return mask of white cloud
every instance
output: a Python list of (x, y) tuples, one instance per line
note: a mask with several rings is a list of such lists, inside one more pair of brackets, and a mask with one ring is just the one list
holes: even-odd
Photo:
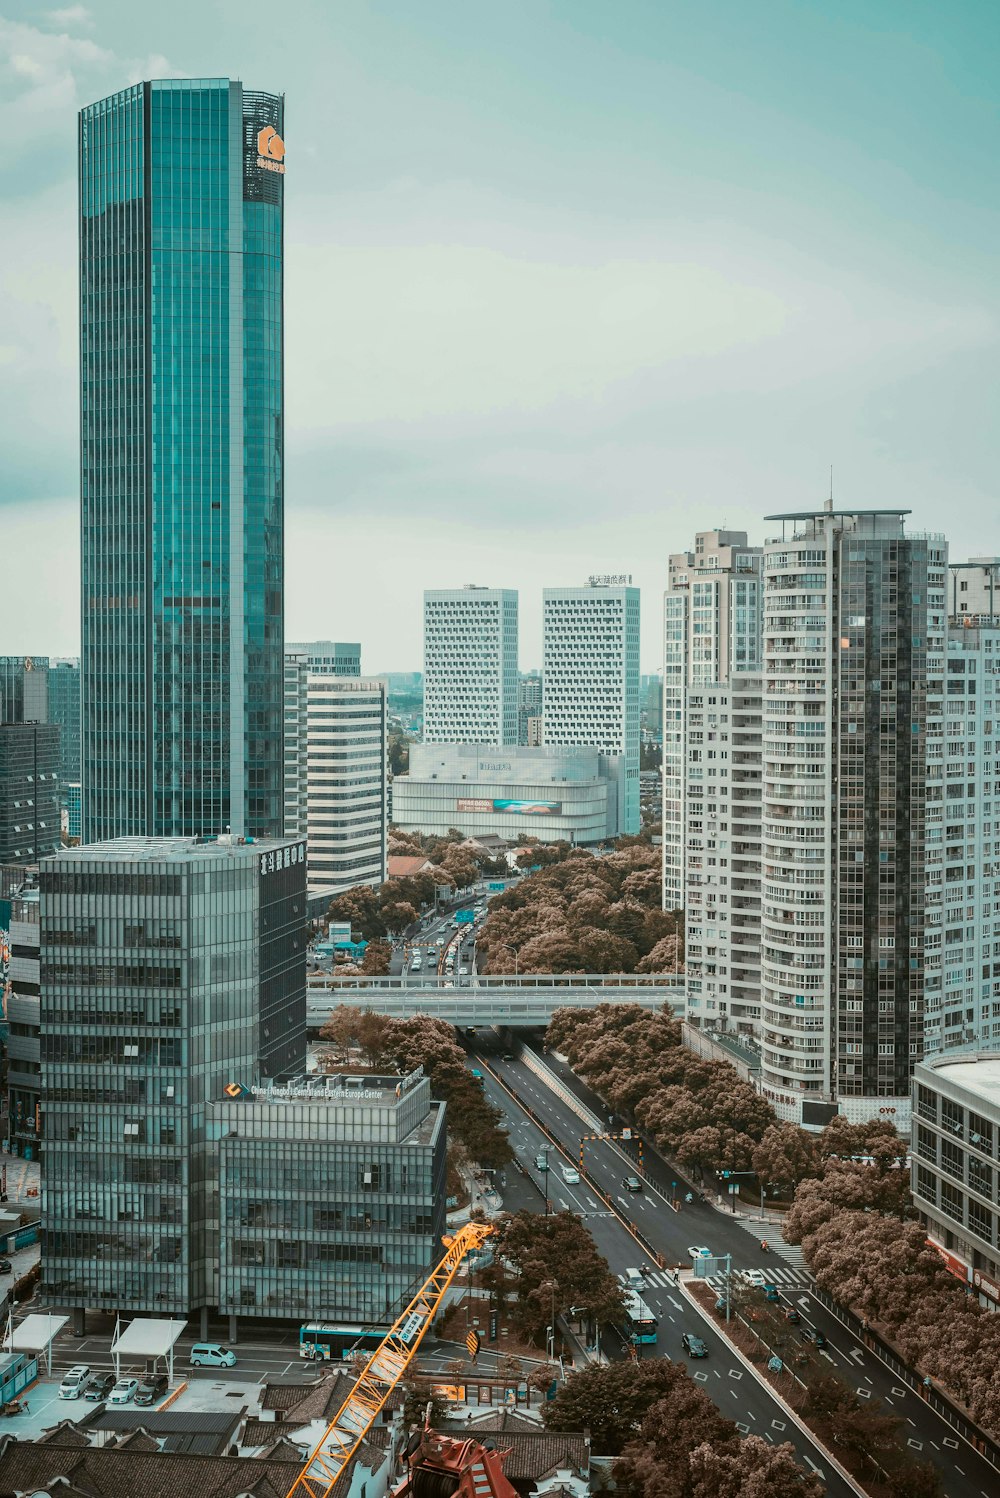
[(92, 25), (92, 19), (90, 11), (82, 3), (52, 10), (45, 13), (46, 20), (57, 26), (69, 26), (88, 27)]

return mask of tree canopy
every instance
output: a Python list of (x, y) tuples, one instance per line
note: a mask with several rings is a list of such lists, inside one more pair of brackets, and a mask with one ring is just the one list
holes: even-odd
[[(571, 1307), (586, 1307), (591, 1317), (602, 1324), (621, 1321), (624, 1305), (621, 1287), (581, 1220), (568, 1210), (546, 1215), (522, 1211), (501, 1220), (492, 1242), (495, 1264), (483, 1273), (484, 1281), (503, 1296), (513, 1292), (509, 1312), (521, 1333), (540, 1343), (554, 1311), (556, 1316), (569, 1314)], [(506, 1265), (516, 1271), (516, 1283), (512, 1285), (506, 1276)]]

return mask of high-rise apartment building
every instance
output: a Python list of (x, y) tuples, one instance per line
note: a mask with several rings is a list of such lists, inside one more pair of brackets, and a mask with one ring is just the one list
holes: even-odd
[(307, 688), (309, 670), (308, 657), (303, 653), (286, 650), (284, 660), (284, 833), (286, 837), (305, 836), (307, 823)]
[(536, 740), (540, 740), (539, 728), (541, 720), (543, 695), (543, 679), (539, 673), (521, 674), (518, 683), (518, 745), (527, 746), (531, 743), (531, 735), (535, 734)]
[(81, 446), (82, 778), (85, 841), (139, 835), (280, 834), (283, 817), (282, 696), (283, 660), (283, 172), (283, 97), (217, 78), (142, 82), (83, 109), (79, 119)]
[(126, 838), (62, 851), (41, 864), (42, 1111), (46, 1143), (43, 1209), (42, 1285), (48, 1302), (74, 1310), (80, 1327), (87, 1307), (150, 1315), (186, 1315), (218, 1306), (218, 1218), (206, 1108), (232, 1085), (299, 1074), (305, 1063), (305, 844), (265, 839), (252, 845), (225, 835), (218, 840)]
[(359, 676), (361, 672), (361, 644), (319, 640), (317, 641), (286, 643), (286, 653), (306, 657), (308, 671), (314, 674), (328, 674), (338, 676)]
[(664, 607), (663, 741), (663, 901), (665, 910), (686, 909), (684, 877), (687, 844), (685, 820), (686, 701), (689, 688), (702, 692), (711, 684), (724, 684), (734, 675), (760, 674), (761, 660), (763, 585), (761, 575), (762, 548), (749, 546), (746, 532), (717, 530), (696, 533), (694, 551), (670, 555)]
[(543, 598), (543, 741), (546, 746), (589, 747), (623, 759), (618, 822), (620, 834), (637, 834), (640, 829), (639, 767), (640, 755), (640, 679), (639, 662), (640, 594), (637, 587), (594, 579), (588, 587), (545, 588)]
[[(934, 826), (929, 819), (926, 838), (925, 1050), (929, 1053), (972, 1044), (995, 1050), (1000, 1042), (1000, 775), (1000, 615), (992, 625), (987, 614), (953, 614), (948, 630), (944, 696), (941, 719), (929, 725), (927, 757), (928, 797), (941, 816)], [(954, 579), (964, 568), (949, 568)]]
[(387, 720), (385, 683), (379, 680), (310, 673), (307, 678), (307, 807), (308, 875), (310, 900), (326, 900), (355, 885), (380, 885), (387, 878)]
[(948, 573), (948, 595), (947, 606), (949, 615), (954, 621), (968, 617), (982, 621), (1000, 620), (1000, 558), (996, 557), (973, 558), (966, 562), (949, 564)]
[(9, 1149), (12, 1154), (25, 1159), (40, 1158), (42, 1135), (41, 1106), (39, 918), (40, 910), (37, 870), (14, 866), (0, 867), (0, 899), (9, 903), (10, 917), (8, 932), (10, 950), (5, 1011), (9, 1026), (7, 1070)]
[(694, 1027), (734, 1032), (747, 1037), (758, 1034), (760, 1015), (762, 678), (735, 673), (728, 681), (687, 689), (684, 706), (686, 756), (684, 781), (686, 830), (683, 896), (685, 920), (686, 1018)]
[(924, 1046), (927, 843), (941, 825), (942, 804), (928, 775), (928, 732), (940, 722), (944, 664), (946, 548), (942, 537), (905, 536), (902, 510), (830, 511), (768, 517), (780, 527), (778, 538), (764, 543), (764, 595), (761, 1006), (762, 1087), (782, 1117), (820, 1123), (836, 1105), (852, 1120), (894, 1110), (898, 1124), (909, 1123), (910, 1073)]
[(426, 590), (424, 598), (424, 741), (428, 743), (480, 743), (501, 746), (518, 744), (518, 596), (516, 591), (467, 585), (459, 590)]
[(61, 838), (59, 771), (59, 728), (46, 722), (0, 723), (0, 864), (31, 864), (59, 849)]

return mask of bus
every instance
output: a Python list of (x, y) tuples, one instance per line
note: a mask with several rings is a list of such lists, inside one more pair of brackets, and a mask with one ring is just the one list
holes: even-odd
[(626, 1338), (634, 1344), (656, 1344), (658, 1322), (644, 1301), (634, 1291), (624, 1290), (623, 1297), (625, 1304), (624, 1324), (623, 1328)]
[(314, 1323), (301, 1325), (299, 1332), (299, 1357), (316, 1361), (348, 1361), (356, 1353), (371, 1353), (379, 1346), (389, 1328), (346, 1324), (326, 1324)]

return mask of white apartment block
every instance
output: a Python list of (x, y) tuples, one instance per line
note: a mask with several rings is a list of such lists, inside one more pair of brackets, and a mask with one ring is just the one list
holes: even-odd
[(308, 656), (286, 648), (284, 663), (284, 796), (283, 831), (285, 837), (305, 837), (307, 816), (307, 696)]
[(686, 702), (688, 691), (726, 682), (733, 673), (753, 674), (761, 669), (762, 580), (761, 571), (762, 547), (749, 547), (746, 532), (715, 530), (696, 533), (694, 550), (669, 556), (668, 589), (664, 599), (663, 749), (663, 903), (666, 910), (686, 908), (684, 885), (686, 838), (685, 822)]
[(309, 673), (307, 679), (307, 869), (310, 896), (333, 896), (356, 885), (380, 885), (387, 876), (387, 725), (385, 684), (377, 680)]
[(1000, 558), (994, 557), (973, 558), (966, 562), (950, 564), (948, 570), (948, 613), (953, 620), (969, 617), (985, 622), (996, 620), (1000, 623)]
[(685, 717), (685, 798), (686, 852), (684, 874), (687, 992), (686, 1017), (693, 1026), (750, 1037), (758, 1035), (760, 1014), (761, 848), (761, 792), (762, 678), (735, 674), (729, 681), (687, 690)]
[(543, 596), (543, 672), (542, 739), (545, 746), (590, 747), (624, 759), (618, 825), (621, 833), (637, 834), (641, 826), (639, 784), (640, 742), (640, 678), (639, 661), (640, 593), (637, 587), (594, 580), (586, 587), (545, 589)]
[[(941, 822), (927, 831), (927, 931), (925, 947), (925, 1050), (932, 1054), (958, 1046), (996, 1049), (1000, 1043), (1000, 623), (978, 625), (974, 620), (989, 617), (978, 610), (953, 616), (948, 630), (943, 719), (930, 729), (928, 745), (929, 792), (943, 808)], [(964, 565), (948, 569), (953, 580), (966, 580)]]
[(764, 549), (764, 590), (761, 1025), (762, 1087), (781, 1117), (821, 1125), (837, 1107), (851, 1120), (883, 1114), (908, 1127), (911, 1068), (924, 1052), (926, 841), (941, 823), (942, 802), (928, 778), (928, 734), (941, 717), (945, 635), (945, 545), (942, 537), (904, 537), (903, 511), (836, 512), (832, 510), (768, 517), (781, 531)]
[(427, 590), (424, 595), (424, 743), (482, 743), (500, 747), (518, 744), (518, 592), (468, 585), (460, 590)]

